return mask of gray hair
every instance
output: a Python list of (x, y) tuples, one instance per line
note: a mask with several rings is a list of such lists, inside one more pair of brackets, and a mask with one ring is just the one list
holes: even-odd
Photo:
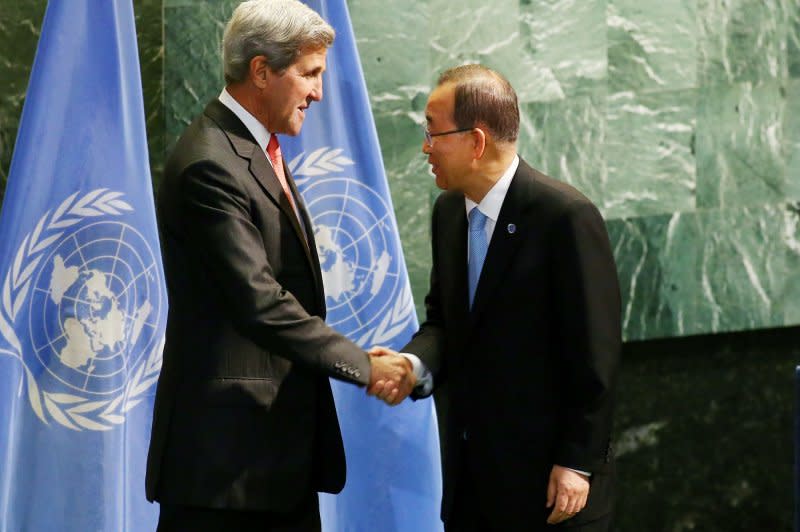
[(513, 142), (517, 140), (520, 120), (517, 96), (509, 81), (496, 71), (479, 64), (468, 64), (449, 69), (442, 73), (437, 82), (437, 86), (452, 83), (455, 87), (453, 120), (457, 128), (470, 128), (482, 123), (498, 141)]
[(267, 64), (273, 72), (282, 73), (296, 60), (301, 51), (308, 49), (329, 48), (333, 42), (335, 35), (334, 29), (314, 11), (297, 0), (248, 0), (240, 4), (235, 10), (224, 31), (222, 43), (222, 49), (225, 81), (229, 84), (242, 81), (247, 77), (251, 58), (261, 55), (267, 57)]

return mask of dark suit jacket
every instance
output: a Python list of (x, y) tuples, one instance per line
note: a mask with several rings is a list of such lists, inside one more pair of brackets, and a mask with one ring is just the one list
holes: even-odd
[(324, 325), (325, 305), (321, 274), (309, 218), (289, 177), (310, 240), (308, 244), (267, 158), (239, 118), (216, 99), (184, 132), (168, 161), (158, 200), (158, 217), (169, 300), (169, 310), (163, 366), (157, 388), (146, 483), (148, 500), (217, 508), (281, 511), (290, 509), (312, 490), (339, 492), (345, 481), (344, 452), (328, 376), (363, 385), (369, 383), (369, 360), (365, 352)]
[(464, 431), (468, 434), (469, 458), (483, 511), (499, 530), (537, 530), (536, 523), (545, 529), (547, 483), (553, 463), (592, 473), (589, 503), (573, 522), (591, 520), (608, 513), (612, 506), (612, 455), (610, 447), (612, 396), (621, 342), (620, 299), (616, 269), (603, 219), (593, 204), (572, 187), (545, 176), (521, 161), (510, 185), (491, 240), (471, 311), (468, 307), (467, 268), (467, 224), (463, 194), (445, 191), (436, 201), (432, 222), (433, 266), (426, 304), (427, 320), (403, 351), (417, 354), (434, 375), (435, 387), (446, 381), (445, 400), (443, 519), (447, 521), (459, 472)]

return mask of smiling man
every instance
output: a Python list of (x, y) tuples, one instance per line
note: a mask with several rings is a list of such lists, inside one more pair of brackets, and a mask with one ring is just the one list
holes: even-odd
[[(609, 530), (614, 496), (614, 464), (610, 443), (615, 382), (621, 342), (620, 297), (615, 264), (603, 219), (595, 206), (577, 190), (532, 168), (517, 153), (519, 111), (516, 93), (504, 77), (481, 65), (463, 65), (443, 72), (428, 99), (423, 150), (442, 191), (435, 204), (432, 219), (432, 270), (426, 303), (427, 319), (403, 352), (419, 357), (414, 364), (419, 380), (412, 397), (425, 397), (446, 383), (438, 398), (445, 413), (442, 517), (447, 532), (542, 531), (567, 529), (577, 532), (603, 532)], [(383, 391), (377, 382), (375, 394), (393, 404), (398, 400), (394, 391)]]
[(296, 0), (254, 0), (238, 5), (223, 35), (223, 57), (226, 87), (185, 131), (168, 160), (158, 202), (158, 216), (169, 299), (169, 312), (163, 366), (158, 384), (146, 480), (147, 498), (162, 503), (158, 530), (315, 531), (320, 529), (317, 491), (339, 492), (345, 483), (344, 452), (328, 376), (363, 386), (386, 380), (406, 390), (414, 385), (414, 374), (406, 357), (373, 357), (325, 325), (325, 305), (320, 266), (309, 217), (282, 157), (277, 134), (298, 135), (311, 104), (321, 100), (327, 50), (334, 40), (334, 30), (313, 11)]

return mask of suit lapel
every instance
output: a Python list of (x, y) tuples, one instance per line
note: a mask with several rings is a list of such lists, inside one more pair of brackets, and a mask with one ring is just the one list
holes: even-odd
[[(308, 259), (312, 265), (312, 270), (314, 274), (315, 286), (317, 290), (319, 307), (323, 313), (321, 318), (325, 319), (326, 311), (325, 296), (320, 264), (315, 241), (312, 223), (304, 201), (296, 186), (287, 166), (284, 162), (285, 174), (297, 206), (300, 215), (305, 228), (304, 236), (307, 236), (306, 254)], [(297, 230), (303, 231), (298, 225)]]
[(443, 289), (443, 301), (451, 307), (455, 321), (458, 325), (455, 330), (464, 330), (460, 325), (466, 326), (469, 317), (467, 257), (467, 234), (468, 224), (462, 195), (453, 195), (453, 200), (439, 216), (444, 220), (455, 220), (455, 223), (444, 222), (440, 224), (441, 230), (439, 250), (439, 255), (442, 265), (439, 276)]
[(308, 232), (308, 241), (299, 223), (298, 219), (282, 188), (266, 154), (255, 141), (249, 131), (233, 112), (218, 100), (214, 99), (206, 106), (205, 113), (218, 124), (228, 137), (234, 150), (240, 157), (249, 160), (249, 170), (271, 201), (275, 203), (289, 220), (298, 239), (303, 247), (307, 259), (314, 275), (315, 288), (322, 301), (321, 309), (325, 308), (323, 290), (319, 262), (313, 240), (311, 224), (287, 166), (284, 160), (284, 171), (298, 207)]
[[(273, 201), (277, 204), (289, 220), (296, 235), (306, 249), (306, 254), (309, 261), (313, 263), (305, 233), (301, 227), (300, 222), (290, 202), (283, 190), (271, 164), (267, 161), (267, 156), (256, 145), (256, 152), (250, 160), (250, 171), (262, 186)], [(284, 162), (284, 174), (298, 208), (298, 212), (302, 213), (303, 209), (301, 205), (300, 196), (294, 184), (293, 179), (286, 164)], [(306, 225), (306, 229), (310, 231), (310, 225)]]
[(504, 273), (518, 250), (521, 243), (531, 229), (525, 223), (523, 217), (523, 192), (525, 179), (522, 159), (520, 165), (511, 182), (499, 214), (477, 286), (470, 317), (473, 323), (477, 320), (488, 302), (496, 292), (504, 277)]

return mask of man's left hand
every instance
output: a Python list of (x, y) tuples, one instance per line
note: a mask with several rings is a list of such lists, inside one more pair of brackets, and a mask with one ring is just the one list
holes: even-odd
[(547, 489), (547, 508), (553, 507), (553, 510), (547, 520), (547, 524), (557, 524), (572, 517), (583, 509), (586, 503), (589, 492), (590, 485), (588, 477), (573, 470), (555, 464), (551, 471)]

